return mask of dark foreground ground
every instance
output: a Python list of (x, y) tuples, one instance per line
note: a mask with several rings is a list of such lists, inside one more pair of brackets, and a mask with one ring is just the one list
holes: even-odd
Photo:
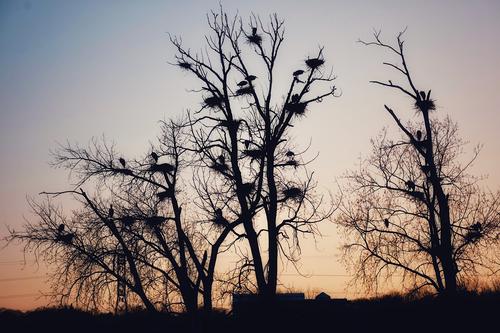
[(94, 314), (73, 309), (42, 309), (24, 313), (11, 310), (0, 310), (0, 332), (63, 332), (67, 333), (84, 332), (88, 333), (109, 332), (252, 332), (260, 333), (269, 332), (441, 332), (500, 332), (500, 292), (490, 294), (461, 296), (451, 301), (429, 297), (418, 300), (408, 301), (400, 297), (387, 297), (375, 300), (353, 301), (346, 304), (336, 304), (325, 302), (308, 302), (292, 304), (268, 305), (261, 304), (236, 314), (217, 312), (208, 317), (200, 315), (197, 320), (183, 315), (170, 315), (166, 314), (154, 315), (142, 312), (129, 313), (124, 315)]

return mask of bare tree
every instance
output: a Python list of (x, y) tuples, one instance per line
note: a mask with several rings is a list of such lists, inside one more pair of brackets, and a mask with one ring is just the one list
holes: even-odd
[[(202, 294), (205, 309), (210, 310), (212, 306), (212, 290), (217, 256), (231, 227), (215, 234), (213, 242), (208, 242), (206, 233), (199, 227), (194, 214), (188, 215), (182, 211), (189, 210), (189, 201), (180, 174), (190, 163), (189, 150), (185, 149), (185, 126), (169, 121), (162, 124), (162, 136), (147, 156), (138, 160), (127, 160), (115, 151), (113, 146), (93, 140), (87, 148), (68, 144), (59, 148), (54, 154), (54, 166), (67, 168), (75, 178), (74, 190), (45, 193), (49, 200), (41, 203), (32, 200), (31, 205), (39, 220), (26, 225), (22, 232), (11, 231), (10, 241), (19, 240), (25, 242), (25, 252), (33, 251), (53, 265), (56, 271), (53, 280), (55, 295), (63, 302), (73, 299), (84, 306), (97, 307), (103, 304), (102, 299), (110, 298), (108, 305), (113, 305), (114, 286), (120, 284), (133, 293), (131, 301), (142, 305), (150, 311), (173, 308), (177, 303), (190, 313), (198, 309), (198, 295)], [(83, 207), (68, 217), (49, 198), (71, 194)], [(84, 191), (83, 187), (94, 188), (94, 196)], [(118, 262), (122, 257), (124, 262), (119, 269)]]
[(199, 195), (208, 214), (214, 214), (213, 221), (223, 227), (229, 222), (242, 227), (233, 229), (236, 239), (246, 238), (250, 255), (244, 255), (235, 277), (239, 282), (235, 284), (241, 287), (241, 281), (252, 282), (248, 279), (242, 279), (242, 274), (253, 272), (255, 280), (255, 291), (262, 295), (274, 296), (278, 281), (278, 264), (280, 252), (288, 260), (294, 261), (299, 247), (299, 235), (303, 233), (316, 233), (315, 224), (331, 215), (331, 208), (321, 212), (322, 198), (314, 194), (313, 174), (307, 171), (307, 163), (288, 137), (289, 129), (303, 117), (314, 102), (321, 102), (324, 98), (335, 95), (335, 86), (326, 87), (324, 93), (311, 92), (321, 83), (329, 83), (335, 79), (332, 73), (324, 72), (323, 48), (314, 57), (304, 60), (304, 67), (286, 75), (289, 79), (286, 90), (279, 94), (276, 80), (280, 74), (276, 70), (276, 63), (284, 38), (283, 21), (273, 14), (266, 25), (258, 16), (252, 16), (246, 25), (239, 16), (230, 18), (222, 10), (208, 14), (208, 22), (211, 34), (205, 37), (206, 46), (196, 54), (184, 46), (180, 38), (170, 37), (177, 51), (175, 64), (195, 77), (201, 86), (195, 92), (201, 95), (202, 107), (189, 115), (191, 123), (192, 143), (199, 154), (198, 164), (203, 170), (197, 174), (196, 183), (203, 184), (199, 189)]
[(400, 274), (404, 285), (414, 290), (429, 286), (438, 293), (448, 295), (455, 294), (460, 283), (479, 272), (494, 272), (491, 254), (498, 250), (499, 241), (496, 234), (500, 223), (500, 194), (483, 191), (479, 185), (480, 179), (468, 175), (468, 169), (479, 153), (479, 147), (475, 148), (472, 160), (462, 164), (464, 143), (458, 135), (457, 125), (448, 118), (441, 119), (432, 113), (436, 107), (430, 91), (418, 89), (406, 63), (403, 33), (398, 34), (396, 47), (381, 40), (380, 32), (375, 32), (373, 41), (361, 43), (379, 47), (396, 55), (401, 63), (383, 62), (403, 77), (403, 83), (374, 81), (372, 83), (400, 91), (412, 100), (415, 109), (409, 115), (399, 114), (386, 104), (385, 109), (402, 134), (400, 139), (391, 139), (385, 130), (372, 143), (372, 154), (360, 164), (359, 170), (347, 173), (349, 195), (343, 200), (341, 212), (335, 221), (345, 230), (344, 259), (355, 269), (356, 279), (369, 287), (376, 287), (381, 280)]

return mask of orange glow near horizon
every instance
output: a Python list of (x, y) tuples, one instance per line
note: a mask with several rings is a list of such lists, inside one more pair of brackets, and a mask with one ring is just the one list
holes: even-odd
[[(142, 154), (159, 132), (158, 120), (179, 116), (188, 108), (192, 109), (200, 105), (199, 96), (188, 91), (194, 82), (171, 64), (175, 51), (169, 43), (167, 32), (182, 36), (186, 45), (201, 47), (206, 29), (205, 13), (218, 6), (219, 1), (102, 2), (98, 1), (67, 2), (62, 0), (49, 2), (25, 1), (3, 1), (0, 5), (0, 126), (2, 166), (0, 177), (0, 237), (6, 237), (9, 228), (18, 229), (31, 217), (25, 196), (36, 196), (40, 191), (68, 189), (68, 179), (65, 171), (51, 168), (49, 150), (68, 140), (85, 144), (92, 138), (104, 134), (129, 156)], [(393, 74), (380, 64), (388, 57), (382, 51), (355, 43), (360, 38), (369, 38), (373, 28), (380, 29), (390, 41), (400, 30), (409, 27), (405, 35), (410, 68), (419, 85), (431, 89), (437, 101), (437, 113), (450, 116), (459, 124), (461, 136), (469, 142), (468, 154), (477, 142), (484, 147), (472, 170), (473, 174), (489, 176), (482, 184), (494, 192), (500, 188), (500, 93), (500, 47), (498, 42), (500, 1), (442, 1), (438, 2), (366, 1), (317, 1), (299, 2), (258, 0), (253, 2), (233, 1), (222, 4), (229, 13), (239, 12), (245, 18), (253, 12), (264, 17), (276, 11), (285, 21), (285, 39), (279, 68), (287, 73), (324, 44), (326, 61), (333, 67), (342, 96), (316, 105), (303, 123), (293, 129), (294, 137), (303, 148), (311, 141), (311, 156), (321, 153), (311, 166), (323, 191), (336, 192), (336, 182), (346, 170), (354, 168), (360, 157), (369, 155), (370, 141), (383, 127), (391, 128), (392, 124), (382, 107), (386, 103), (415, 112), (396, 93), (367, 84), (372, 79), (385, 80)], [(349, 275), (339, 260), (341, 238), (332, 222), (324, 222), (320, 229), (323, 236), (316, 245), (311, 239), (303, 241), (300, 276), (291, 265), (282, 267), (281, 279), (282, 286), (304, 291), (325, 291), (333, 297), (357, 298), (364, 294), (348, 285)], [(26, 257), (28, 265), (24, 266), (22, 248), (15, 244), (4, 247), (0, 242), (0, 307), (26, 310), (46, 305), (48, 300), (37, 296), (50, 290), (45, 280), (47, 269), (42, 263), (37, 267), (31, 254)], [(229, 255), (222, 257), (222, 265), (229, 265), (234, 258)]]

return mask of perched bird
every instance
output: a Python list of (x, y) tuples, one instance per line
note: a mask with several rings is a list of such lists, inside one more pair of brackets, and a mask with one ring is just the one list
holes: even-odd
[(422, 138), (422, 132), (419, 130), (417, 130), (416, 135), (418, 141), (419, 139), (419, 142)]
[(250, 82), (256, 79), (257, 77), (254, 75), (248, 75), (245, 79), (249, 82)]
[(155, 162), (156, 163), (158, 162), (159, 156), (153, 151), (152, 153), (151, 151), (151, 156)]
[(299, 76), (304, 73), (304, 70), (298, 69), (300, 70), (297, 70), (293, 72), (293, 76), (297, 77), (298, 76)]
[(108, 212), (108, 216), (109, 218), (113, 218), (114, 214), (114, 210), (112, 205), (111, 204)]
[(257, 27), (252, 27), (252, 35), (256, 35), (257, 33)]
[(60, 224), (58, 227), (58, 229), (57, 229), (59, 233), (62, 233), (64, 231), (65, 227), (65, 226), (64, 224)]
[(384, 220), (384, 224), (387, 229), (389, 226), (389, 221), (386, 217)]
[(292, 94), (291, 101), (294, 103), (298, 103), (300, 99), (300, 96), (298, 94), (294, 94), (293, 96)]
[(217, 157), (217, 161), (221, 164), (225, 164), (226, 162), (225, 157), (224, 155), (220, 155)]
[(420, 91), (420, 94), (421, 98), (425, 100), (426, 98), (426, 93), (424, 91)]
[(241, 81), (237, 84), (240, 88), (241, 87), (245, 86), (249, 83), (245, 80)]
[(244, 143), (246, 149), (248, 149), (249, 146), (251, 142), (250, 140), (245, 140)]
[(415, 191), (415, 186), (416, 186), (414, 182), (410, 180), (409, 180), (405, 182), (405, 184), (408, 190), (413, 191)]
[(482, 232), (483, 229), (481, 224), (482, 223), (478, 222), (472, 225), (472, 229), (477, 232)]
[(126, 162), (124, 158), (120, 157), (119, 160), (119, 161), (123, 168), (127, 167), (126, 166)]
[(295, 155), (295, 153), (294, 152), (289, 150), (289, 151), (286, 152), (286, 156), (290, 158), (294, 157)]

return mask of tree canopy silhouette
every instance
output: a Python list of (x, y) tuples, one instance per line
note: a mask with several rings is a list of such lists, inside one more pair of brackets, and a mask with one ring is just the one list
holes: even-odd
[[(59, 147), (53, 154), (53, 166), (68, 169), (74, 182), (70, 190), (45, 193), (46, 201), (29, 200), (38, 220), (27, 223), (22, 231), (11, 231), (10, 240), (24, 242), (26, 252), (33, 251), (53, 266), (53, 296), (62, 303), (74, 303), (91, 308), (140, 306), (152, 311), (182, 309), (194, 314), (201, 303), (207, 311), (211, 311), (215, 299), (233, 291), (251, 291), (271, 298), (277, 291), (279, 258), (293, 262), (299, 259), (301, 233), (317, 234), (316, 224), (331, 216), (332, 208), (316, 191), (313, 173), (307, 170), (306, 149), (298, 149), (289, 137), (290, 128), (301, 120), (314, 103), (335, 95), (336, 87), (328, 85), (336, 78), (324, 69), (323, 48), (303, 62), (303, 67), (292, 73), (277, 73), (275, 67), (284, 37), (283, 21), (273, 14), (266, 25), (258, 16), (251, 16), (247, 27), (238, 15), (230, 19), (222, 9), (207, 16), (210, 34), (206, 36), (206, 47), (196, 54), (185, 48), (179, 38), (170, 36), (176, 50), (175, 65), (194, 76), (202, 87), (194, 91), (202, 106), (179, 121), (162, 121), (161, 136), (143, 156), (134, 159), (116, 151), (115, 147), (104, 140), (93, 139), (87, 147), (68, 143)], [(217, 255), (230, 250), (241, 255), (238, 263), (227, 272), (217, 272)], [(54, 200), (61, 195), (71, 195), (81, 207), (68, 215)], [(280, 94), (275, 80), (279, 76), (288, 78), (286, 90)]]
[[(316, 233), (315, 224), (328, 218), (332, 212), (331, 207), (321, 210), (322, 198), (315, 194), (313, 174), (306, 169), (308, 162), (302, 158), (304, 151), (298, 151), (288, 134), (291, 127), (302, 119), (314, 103), (335, 95), (336, 87), (328, 84), (335, 79), (331, 72), (324, 72), (325, 62), (322, 48), (311, 58), (304, 59), (303, 67), (291, 73), (278, 73), (276, 66), (284, 38), (284, 22), (275, 15), (270, 16), (268, 24), (264, 24), (258, 16), (252, 16), (246, 26), (238, 16), (230, 18), (223, 10), (209, 14), (208, 19), (211, 35), (206, 37), (206, 48), (198, 53), (192, 53), (191, 49), (185, 47), (180, 38), (170, 37), (177, 49), (176, 64), (197, 79), (202, 97), (202, 105), (200, 109), (189, 114), (192, 141), (197, 152), (198, 163), (203, 167), (196, 174), (197, 183), (208, 185), (198, 191), (204, 207), (217, 212), (216, 221), (220, 221), (222, 216), (244, 227), (240, 235), (248, 242), (249, 254), (242, 255), (240, 265), (234, 270), (235, 286), (238, 290), (248, 290), (271, 298), (276, 292), (278, 277), (278, 261), (280, 252), (288, 261), (296, 262), (299, 249), (299, 236), (303, 233)], [(285, 89), (280, 92), (280, 85), (275, 81), (287, 76)]]
[(372, 154), (363, 161), (358, 170), (347, 173), (348, 190), (350, 194), (345, 197), (336, 221), (345, 232), (344, 258), (356, 272), (356, 279), (369, 288), (375, 288), (381, 280), (400, 274), (404, 285), (412, 290), (429, 287), (440, 294), (455, 294), (459, 285), (479, 273), (492, 273), (495, 266), (493, 262), (499, 243), (498, 237), (500, 194), (484, 191), (480, 186), (479, 179), (468, 174), (468, 170), (479, 153), (478, 146), (469, 162), (463, 163), (463, 150), (465, 143), (458, 134), (458, 126), (448, 117), (440, 117), (430, 90), (419, 89), (406, 61), (404, 42), (400, 32), (395, 47), (381, 39), (380, 32), (375, 32), (373, 41), (361, 43), (365, 45), (376, 46), (396, 55), (399, 62), (383, 62), (402, 76), (403, 81), (370, 81), (375, 84), (401, 92), (411, 100), (413, 107), (409, 112), (398, 112), (385, 104), (385, 109), (401, 133), (401, 137), (391, 138), (386, 129), (372, 141)]

